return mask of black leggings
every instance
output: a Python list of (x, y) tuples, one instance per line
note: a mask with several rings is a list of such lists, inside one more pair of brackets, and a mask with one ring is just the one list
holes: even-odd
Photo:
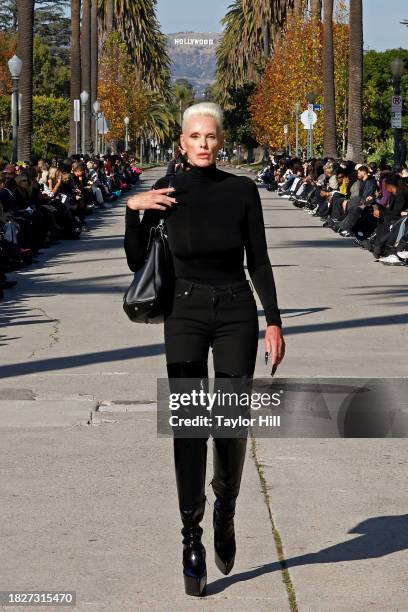
[(249, 282), (245, 281), (219, 286), (211, 286), (197, 283), (182, 279), (177, 279), (172, 310), (165, 320), (164, 329), (167, 364), (186, 362), (207, 362), (209, 349), (212, 348), (215, 373), (237, 376), (253, 376), (257, 352), (259, 328), (256, 302)]

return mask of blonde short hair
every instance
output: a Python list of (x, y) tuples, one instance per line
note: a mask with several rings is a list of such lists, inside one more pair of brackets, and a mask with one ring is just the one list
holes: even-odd
[(190, 106), (183, 112), (182, 129), (183, 133), (185, 133), (186, 127), (188, 122), (192, 117), (197, 116), (210, 116), (214, 118), (217, 124), (218, 129), (221, 134), (223, 133), (223, 113), (221, 108), (218, 104), (210, 102), (202, 102)]

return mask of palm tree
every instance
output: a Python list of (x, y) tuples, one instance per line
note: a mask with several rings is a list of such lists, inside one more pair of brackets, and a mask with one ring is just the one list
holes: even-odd
[(34, 0), (17, 0), (18, 29), (18, 46), (17, 53), (22, 61), (22, 71), (20, 77), (21, 111), (19, 121), (18, 144), (18, 158), (21, 160), (29, 160), (31, 156), (32, 124), (32, 114), (33, 108), (32, 104), (33, 84), (33, 38), (34, 16)]
[(106, 16), (105, 27), (107, 34), (111, 33), (113, 31), (114, 27), (114, 0), (106, 0), (105, 7), (106, 5)]
[(180, 129), (182, 124), (182, 115), (185, 109), (189, 106), (194, 103), (195, 96), (194, 91), (191, 85), (187, 79), (177, 79), (173, 87), (173, 94), (174, 104), (172, 110), (174, 118), (178, 117), (177, 118)]
[[(91, 93), (91, 105), (98, 99), (98, 39), (98, 0), (92, 0), (91, 9)], [(92, 121), (92, 139), (95, 145), (97, 141), (97, 137), (95, 121)]]
[(169, 101), (170, 95), (170, 61), (167, 51), (167, 40), (160, 30), (156, 15), (155, 0), (98, 0), (100, 18), (105, 32), (109, 33), (112, 7), (114, 12), (113, 27), (117, 30), (128, 47), (134, 63), (140, 74), (141, 78), (152, 90), (156, 90)]
[(311, 13), (311, 17), (314, 19), (320, 20), (321, 19), (322, 7), (322, 0), (310, 0)]
[(81, 0), (71, 0), (71, 40), (70, 83), (71, 112), (70, 119), (70, 140), (69, 153), (72, 154), (75, 152), (76, 134), (77, 125), (73, 119), (74, 100), (79, 98), (81, 90), (81, 67), (80, 44), (80, 20)]
[(294, 0), (293, 9), (294, 13), (299, 16), (301, 16), (305, 8), (305, 4), (307, 0)]
[(271, 55), (275, 41), (280, 30), (283, 26), (288, 10), (302, 4), (302, 0), (234, 0), (223, 19), (224, 34), (217, 50), (217, 82), (216, 93), (218, 101), (223, 104), (227, 103), (227, 90), (232, 87), (241, 86), (246, 82), (256, 82), (265, 66), (265, 60)]
[(336, 157), (336, 123), (335, 100), (334, 63), (333, 38), (333, 0), (323, 0), (323, 79), (324, 101), (324, 143), (323, 148), (325, 157)]
[[(82, 12), (81, 35), (81, 89), (87, 91), (89, 95), (85, 110), (85, 152), (89, 152), (90, 147), (91, 129), (91, 117), (90, 113), (91, 105), (91, 0), (82, 0)], [(80, 119), (83, 120), (83, 114)]]
[(362, 95), (363, 57), (363, 23), (362, 0), (350, 0), (349, 16), (350, 22), (350, 49), (349, 72), (349, 103), (348, 134), (347, 159), (357, 162), (363, 162)]

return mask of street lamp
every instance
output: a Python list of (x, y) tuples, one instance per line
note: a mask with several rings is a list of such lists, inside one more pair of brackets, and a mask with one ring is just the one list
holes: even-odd
[(301, 108), (300, 107), (300, 102), (296, 101), (294, 109), (295, 115), (295, 129), (296, 137), (295, 135), (296, 140), (295, 147), (295, 154), (297, 158), (299, 155), (299, 116)]
[(89, 97), (89, 93), (85, 90), (81, 92), (80, 97), (81, 102), (82, 106), (82, 137), (81, 150), (83, 156), (85, 153), (86, 146), (85, 137), (86, 112), (86, 107)]
[(22, 61), (16, 54), (7, 62), (12, 79), (12, 134), (13, 138), (12, 159), (12, 163), (16, 163), (18, 155), (18, 136), (19, 114), (19, 79), (22, 68)]
[(100, 102), (96, 99), (93, 104), (93, 108), (95, 117), (95, 155), (98, 155), (99, 151), (98, 140), (98, 119), (100, 107)]
[(395, 104), (396, 100), (401, 94), (401, 78), (404, 71), (404, 62), (400, 57), (396, 56), (390, 63), (392, 75), (393, 75), (394, 93), (394, 98), (392, 106), (393, 115), (394, 137), (394, 165), (396, 170), (401, 166), (402, 138), (402, 99), (399, 104)]
[(128, 129), (130, 121), (129, 117), (127, 115), (124, 119), (125, 129), (125, 151), (128, 151)]

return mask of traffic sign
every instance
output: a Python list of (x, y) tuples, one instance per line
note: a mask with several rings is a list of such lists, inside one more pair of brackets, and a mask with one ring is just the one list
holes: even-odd
[(403, 99), (401, 95), (394, 95), (393, 97), (392, 95), (392, 100), (391, 111), (394, 112), (402, 111), (402, 105)]
[(289, 131), (289, 127), (286, 123), (284, 126), (284, 134), (287, 135)]
[(401, 110), (396, 112), (392, 112), (391, 115), (391, 127), (395, 129), (399, 129), (402, 128), (402, 114)]
[(97, 120), (98, 128), (98, 133), (101, 135), (105, 135), (109, 132), (109, 127), (105, 117), (103, 113), (101, 113)]
[[(303, 125), (308, 126), (307, 129), (311, 129), (310, 125), (311, 126), (313, 126), (317, 121), (317, 115), (312, 109), (311, 111), (307, 110), (302, 113), (301, 116), (301, 121)], [(310, 105), (308, 106), (312, 106), (314, 105)]]
[(320, 104), (314, 104), (313, 106), (313, 110), (316, 111), (321, 111), (322, 109), (322, 105)]
[(74, 99), (74, 122), (80, 122), (80, 100), (78, 99)]

